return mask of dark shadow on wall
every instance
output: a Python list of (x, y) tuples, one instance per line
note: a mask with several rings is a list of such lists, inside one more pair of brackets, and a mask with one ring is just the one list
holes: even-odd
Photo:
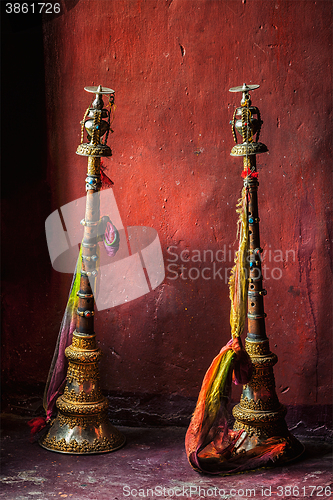
[(1, 181), (1, 215), (2, 225), (1, 258), (2, 280), (1, 294), (2, 312), (1, 316), (2, 328), (1, 342), (2, 366), (2, 393), (6, 392), (11, 376), (11, 366), (18, 366), (25, 355), (29, 361), (36, 357), (36, 345), (32, 337), (38, 338), (42, 333), (40, 326), (47, 319), (41, 317), (41, 308), (36, 306), (38, 302), (45, 310), (46, 298), (49, 286), (49, 275), (51, 270), (45, 236), (45, 220), (51, 210), (50, 190), (47, 181), (45, 89), (43, 41), (42, 32), (42, 17), (31, 13), (6, 13), (6, 2), (1, 2), (1, 144), (2, 155)]

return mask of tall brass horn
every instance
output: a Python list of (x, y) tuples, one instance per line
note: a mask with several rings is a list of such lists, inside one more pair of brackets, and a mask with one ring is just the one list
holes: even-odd
[[(103, 94), (109, 95), (110, 109), (114, 99), (113, 89), (98, 87), (85, 87), (86, 92), (95, 93), (95, 98), (85, 114), (82, 124), (81, 144), (77, 147), (77, 154), (88, 157), (88, 167), (86, 179), (86, 203), (85, 216), (81, 223), (84, 227), (80, 256), (80, 286), (77, 294), (78, 300), (76, 327), (73, 333), (72, 344), (64, 350), (68, 361), (67, 379), (64, 393), (56, 401), (58, 412), (47, 433), (39, 442), (42, 447), (55, 452), (74, 454), (93, 454), (111, 452), (123, 446), (126, 439), (108, 420), (108, 400), (102, 395), (99, 383), (99, 374), (98, 363), (103, 353), (96, 345), (96, 336), (94, 330), (94, 292), (97, 275), (97, 246), (100, 239), (101, 227), (99, 201), (99, 193), (101, 182), (100, 166), (102, 157), (111, 156), (111, 149), (106, 143), (110, 128), (110, 110), (103, 108)], [(83, 143), (84, 130), (87, 134), (89, 143)], [(100, 142), (104, 135), (104, 142)]]

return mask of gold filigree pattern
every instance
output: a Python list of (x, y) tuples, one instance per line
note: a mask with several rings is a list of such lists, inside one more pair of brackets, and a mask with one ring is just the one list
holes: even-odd
[(71, 416), (69, 417), (65, 415), (59, 414), (58, 418), (59, 424), (61, 427), (65, 425), (72, 430), (75, 427), (79, 427), (83, 429), (95, 427), (98, 427), (105, 422), (108, 421), (107, 413), (105, 412), (93, 417)]
[(80, 144), (77, 149), (77, 154), (84, 156), (91, 156), (100, 157), (111, 156), (112, 154), (110, 147), (102, 144), (96, 145), (83, 143), (85, 144)]
[(93, 380), (98, 380), (100, 376), (99, 377), (99, 373), (98, 366), (94, 364), (77, 364), (70, 362), (68, 368), (67, 375), (67, 379), (69, 383), (75, 380), (79, 383), (83, 383), (84, 381)]
[(259, 426), (255, 426), (236, 421), (233, 427), (233, 430), (244, 430), (248, 433), (248, 437), (257, 436), (260, 440), (264, 440), (271, 437), (276, 436), (282, 436), (287, 435), (288, 432), (287, 427), (284, 421), (276, 422), (272, 425), (273, 424), (267, 424)]
[(94, 112), (93, 123), (94, 125), (92, 131), (91, 142), (95, 145), (99, 145), (100, 139), (100, 124), (102, 116), (102, 110), (99, 110), (95, 109)]
[(265, 365), (265, 367), (273, 366), (277, 363), (278, 359), (276, 354), (272, 353), (268, 356), (255, 356), (251, 355), (250, 357), (253, 365), (257, 365), (262, 367), (262, 365)]
[(261, 356), (265, 355), (270, 354), (269, 342), (268, 340), (260, 342), (254, 342), (250, 341), (247, 339), (245, 339), (245, 348), (247, 352), (250, 356)]
[(88, 160), (87, 173), (88, 177), (90, 175), (100, 175), (100, 158), (98, 157), (89, 157)]
[(270, 397), (265, 401), (264, 401), (260, 399), (257, 400), (249, 399), (245, 396), (242, 393), (240, 401), (240, 407), (244, 409), (252, 410), (257, 411), (270, 411), (278, 409), (280, 405), (280, 404), (277, 397), (275, 398)]
[(89, 392), (86, 392), (83, 390), (78, 393), (75, 392), (75, 390), (69, 390), (67, 384), (64, 391), (64, 397), (66, 401), (70, 401), (74, 403), (81, 403), (95, 401), (99, 401), (103, 396), (100, 390), (101, 389), (94, 389)]
[(62, 396), (57, 399), (56, 406), (58, 407), (59, 411), (67, 414), (87, 416), (88, 415), (94, 415), (106, 411), (108, 407), (108, 403), (105, 397), (100, 401), (92, 403), (78, 403), (76, 404), (66, 400), (64, 396)]
[(268, 423), (272, 423), (277, 421), (283, 419), (286, 413), (286, 409), (282, 404), (277, 411), (258, 411), (243, 409), (240, 403), (234, 407), (232, 411), (233, 415), (237, 421), (240, 421), (246, 423), (252, 423), (258, 425)]
[(267, 147), (263, 144), (259, 142), (251, 142), (253, 143), (248, 143), (236, 144), (232, 149), (230, 154), (233, 156), (243, 156), (254, 155), (262, 153), (267, 152)]
[(105, 437), (101, 440), (96, 439), (96, 437), (92, 443), (90, 443), (86, 440), (79, 442), (73, 439), (68, 442), (63, 438), (57, 441), (54, 436), (51, 438), (47, 437), (43, 440), (42, 445), (49, 449), (66, 453), (76, 454), (85, 454), (111, 451), (123, 445), (123, 439), (120, 433), (112, 437), (111, 440)]
[(275, 383), (274, 376), (271, 366), (266, 369), (259, 369), (255, 367), (253, 375), (249, 383), (245, 387), (249, 387), (255, 392), (259, 392), (261, 388), (265, 389), (269, 392), (273, 392), (275, 389)]
[(90, 350), (83, 350), (74, 348), (70, 346), (65, 349), (65, 354), (69, 361), (70, 361), (78, 363), (95, 363), (99, 361), (102, 356), (102, 352), (100, 349)]
[(72, 342), (72, 347), (79, 349), (93, 350), (96, 349), (96, 339), (95, 335), (93, 336), (89, 336), (85, 337), (81, 336), (77, 336), (74, 332)]

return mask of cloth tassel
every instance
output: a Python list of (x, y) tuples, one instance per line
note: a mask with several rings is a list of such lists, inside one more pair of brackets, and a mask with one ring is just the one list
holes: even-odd
[[(228, 341), (227, 345), (222, 348), (219, 354), (215, 357), (204, 378), (196, 407), (186, 434), (185, 447), (189, 462), (195, 470), (203, 472), (210, 472), (205, 470), (202, 462), (203, 458), (209, 461), (216, 455), (222, 460), (229, 457), (240, 437), (239, 432), (235, 432), (228, 429), (228, 403), (230, 399), (232, 376), (234, 376), (236, 383), (247, 383), (252, 377), (252, 364), (247, 354), (242, 348), (238, 339)], [(236, 378), (238, 373), (242, 379)]]
[(119, 248), (120, 242), (119, 233), (115, 227), (112, 223), (108, 221), (107, 224), (104, 235), (103, 240), (104, 247), (108, 256), (113, 257), (117, 252)]
[(30, 442), (34, 442), (36, 440), (36, 436), (39, 436), (40, 434), (47, 426), (46, 418), (42, 417), (37, 417), (27, 422), (27, 425), (31, 428), (30, 435)]
[(105, 172), (107, 168), (103, 161), (104, 160), (101, 160), (100, 165), (101, 182), (102, 184), (101, 189), (107, 189), (111, 187), (114, 183), (108, 176)]
[(103, 169), (101, 169), (101, 175), (102, 189), (106, 189), (111, 187), (114, 183), (113, 182), (105, 173)]

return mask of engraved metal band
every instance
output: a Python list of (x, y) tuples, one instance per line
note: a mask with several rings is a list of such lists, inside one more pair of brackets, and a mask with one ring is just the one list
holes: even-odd
[(87, 299), (91, 299), (95, 296), (92, 294), (86, 294), (79, 291), (78, 293), (77, 291), (77, 296), (80, 298)]
[(77, 313), (78, 315), (82, 317), (86, 317), (88, 318), (94, 316), (94, 311), (92, 310), (79, 310), (78, 308)]
[(99, 257), (95, 254), (90, 256), (82, 255), (82, 260), (91, 261), (96, 261), (98, 258)]
[(97, 175), (89, 174), (85, 180), (86, 184), (86, 190), (91, 190), (91, 189), (96, 191), (100, 188), (101, 184), (101, 182), (100, 175)]
[(95, 243), (90, 243), (82, 242), (81, 245), (85, 248), (93, 248), (97, 246), (97, 242)]
[(266, 313), (260, 314), (254, 314), (248, 313), (247, 316), (250, 319), (257, 319), (266, 318), (267, 316), (267, 314)]
[(80, 222), (81, 225), (90, 227), (95, 226), (99, 224), (99, 221), (87, 221), (84, 219), (83, 218)]
[(97, 270), (89, 271), (81, 270), (81, 275), (84, 276), (88, 276), (88, 277), (92, 276), (94, 277), (98, 275), (98, 271)]
[(249, 297), (250, 296), (267, 295), (267, 290), (263, 289), (264, 290), (256, 291), (258, 290), (253, 291), (249, 290), (248, 293)]
[(95, 333), (93, 334), (89, 334), (81, 332), (80, 332), (75, 329), (73, 332), (73, 337), (77, 337), (79, 341), (80, 340), (91, 340), (96, 338)]
[(95, 182), (101, 181), (100, 180), (101, 177), (100, 174), (88, 174), (85, 180), (87, 182), (89, 182), (90, 179), (94, 181)]

